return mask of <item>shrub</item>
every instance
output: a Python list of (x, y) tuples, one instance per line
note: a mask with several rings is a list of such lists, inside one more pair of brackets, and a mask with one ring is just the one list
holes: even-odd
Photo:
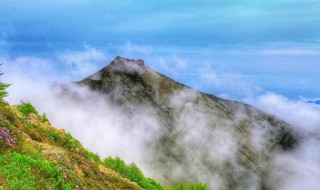
[(210, 190), (210, 188), (205, 184), (200, 183), (192, 184), (187, 184), (179, 183), (178, 185), (174, 186), (172, 186), (168, 187), (168, 190)]
[(11, 131), (6, 127), (1, 127), (0, 125), (0, 153), (2, 154), (4, 152), (9, 148), (14, 146), (15, 142), (14, 136), (15, 136), (12, 131)]
[(69, 151), (76, 152), (78, 148), (82, 147), (81, 146), (80, 142), (78, 140), (74, 139), (70, 133), (66, 133), (68, 134), (64, 137), (63, 142), (64, 140), (63, 145), (63, 146), (67, 148)]
[(92, 160), (97, 163), (102, 163), (102, 161), (99, 155), (89, 151), (86, 149), (84, 149), (84, 153), (86, 157)]
[(38, 114), (37, 110), (34, 107), (30, 102), (25, 102), (21, 101), (21, 103), (17, 106), (19, 110), (20, 111), (26, 116), (27, 116), (32, 113), (37, 114)]
[[(7, 87), (11, 85), (9, 84), (1, 83), (0, 81), (0, 99), (2, 99), (8, 95), (7, 91), (6, 90)], [(0, 76), (3, 75), (2, 71), (1, 73), (0, 71)], [(2, 65), (1, 63), (0, 66)]]
[(46, 123), (44, 122), (46, 122), (51, 125), (51, 124), (47, 117), (45, 113), (43, 113), (42, 118), (42, 122)]
[(158, 183), (154, 180), (149, 178), (145, 178), (142, 172), (137, 166), (135, 163), (130, 164), (128, 165), (122, 160), (118, 157), (114, 158), (110, 157), (108, 157), (104, 159), (104, 164), (108, 167), (113, 169), (117, 171), (121, 174), (128, 178), (131, 181), (135, 182), (140, 186), (145, 189), (152, 190), (164, 190), (164, 188)]
[(5, 140), (8, 146), (12, 147), (15, 141), (12, 137), (11, 139), (10, 133), (10, 130), (8, 128), (4, 127), (0, 127), (0, 140)]
[(49, 138), (55, 142), (57, 143), (58, 142), (62, 141), (63, 137), (58, 133), (55, 131), (50, 131), (50, 137)]

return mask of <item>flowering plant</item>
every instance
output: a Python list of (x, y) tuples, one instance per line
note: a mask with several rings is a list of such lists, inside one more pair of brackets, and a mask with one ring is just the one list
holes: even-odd
[[(15, 142), (15, 140), (11, 137), (10, 132), (10, 130), (6, 127), (0, 127), (0, 142), (5, 142), (5, 145), (6, 143), (9, 147), (13, 147), (13, 146)], [(12, 130), (11, 132), (13, 132)]]

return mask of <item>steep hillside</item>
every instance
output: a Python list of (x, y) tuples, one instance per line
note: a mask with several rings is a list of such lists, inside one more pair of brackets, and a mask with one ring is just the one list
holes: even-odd
[[(123, 190), (140, 190), (144, 189), (149, 190), (165, 190), (162, 186), (152, 179), (144, 177), (141, 171), (134, 163), (129, 165), (125, 164), (120, 158), (106, 158), (102, 161), (97, 155), (87, 150), (75, 139), (68, 133), (63, 130), (59, 130), (51, 126), (45, 115), (39, 115), (33, 106), (29, 103), (22, 102), (19, 106), (11, 106), (0, 98), (0, 189), (9, 190), (29, 190), (40, 189), (38, 190), (51, 189), (63, 190), (72, 189), (87, 189), (94, 190), (98, 189)], [(187, 185), (181, 184), (176, 187), (167, 187), (172, 190), (181, 189), (195, 189), (204, 190), (208, 189), (204, 184)]]
[[(289, 151), (294, 148), (298, 141), (296, 135), (292, 133), (288, 124), (267, 113), (245, 104), (238, 102), (221, 99), (215, 96), (203, 93), (174, 81), (169, 78), (154, 71), (145, 65), (143, 60), (135, 60), (118, 57), (106, 67), (76, 84), (85, 86), (104, 95), (107, 100), (112, 102), (115, 106), (120, 107), (128, 113), (137, 113), (143, 108), (147, 108), (156, 115), (160, 128), (152, 140), (146, 143), (146, 151), (148, 155), (145, 159), (145, 163), (148, 163), (148, 169), (162, 175), (153, 176), (163, 183), (175, 183), (179, 181), (190, 182), (203, 181), (218, 189), (274, 189), (272, 174), (276, 168), (272, 168), (273, 156), (278, 152)], [(127, 127), (131, 130), (139, 127), (139, 123), (134, 123)], [(76, 95), (70, 93), (71, 97)]]

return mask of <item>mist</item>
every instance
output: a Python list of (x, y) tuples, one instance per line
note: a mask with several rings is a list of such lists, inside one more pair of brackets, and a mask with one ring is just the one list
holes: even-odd
[[(72, 76), (63, 77), (52, 65), (50, 61), (46, 60), (38, 60), (34, 62), (35, 58), (24, 58), (22, 59), (8, 60), (4, 68), (6, 72), (3, 80), (13, 85), (8, 88), (9, 94), (7, 100), (12, 104), (18, 104), (22, 101), (27, 101), (33, 104), (40, 113), (45, 113), (54, 127), (69, 132), (84, 145), (84, 147), (97, 154), (102, 158), (109, 156), (120, 157), (129, 163), (135, 162), (148, 174), (147, 170), (144, 167), (144, 158), (147, 154), (146, 144), (154, 138), (159, 128), (159, 124), (152, 109), (147, 107), (137, 108), (138, 112), (130, 115), (120, 108), (114, 105), (104, 96), (89, 90), (88, 88), (76, 85), (70, 81)], [(65, 88), (68, 88), (68, 93), (64, 92)], [(86, 69), (82, 68), (81, 73)]]
[(293, 151), (285, 153), (278, 153), (275, 157), (273, 176), (274, 180), (278, 187), (277, 189), (289, 190), (310, 189), (314, 190), (320, 188), (320, 181), (317, 179), (320, 174), (320, 149), (319, 151), (320, 143), (319, 135), (320, 127), (320, 106), (309, 104), (301, 100), (293, 101), (283, 96), (269, 92), (247, 101), (263, 110), (273, 114), (289, 123), (294, 131), (301, 137), (299, 146)]
[[(156, 112), (152, 107), (136, 107), (134, 112), (129, 113), (125, 110), (113, 104), (106, 96), (71, 83), (72, 80), (78, 80), (82, 77), (88, 76), (107, 64), (104, 62), (107, 56), (95, 49), (89, 49), (83, 59), (74, 60), (81, 54), (61, 55), (55, 60), (26, 57), (5, 60), (3, 81), (13, 84), (9, 89), (8, 101), (13, 104), (17, 104), (22, 100), (31, 102), (39, 111), (45, 113), (54, 127), (65, 130), (70, 133), (91, 151), (97, 153), (103, 158), (107, 156), (119, 156), (127, 162), (136, 162), (146, 175), (166, 183), (166, 176), (152, 170), (151, 160), (147, 156), (154, 153), (149, 146), (154, 139), (158, 139), (164, 132)], [(195, 91), (183, 90), (175, 93), (170, 99), (170, 103), (174, 108), (185, 107), (179, 111), (175, 120), (176, 132), (179, 136), (177, 143), (179, 147), (183, 147), (184, 154), (189, 155), (184, 162), (172, 168), (170, 178), (179, 180), (182, 174), (186, 174), (185, 179), (196, 176), (193, 180), (206, 182), (214, 189), (227, 189), (221, 174), (212, 172), (204, 163), (203, 157), (215, 162), (217, 166), (228, 163), (236, 172), (234, 174), (239, 180), (243, 180), (244, 185), (239, 189), (258, 189), (259, 178), (253, 173), (249, 173), (246, 179), (241, 176), (247, 169), (241, 166), (236, 162), (237, 138), (231, 129), (223, 129), (224, 123), (219, 123), (219, 118), (209, 118), (205, 109), (200, 106), (195, 106), (191, 103), (196, 100), (198, 95)], [(295, 150), (287, 153), (281, 152), (274, 154), (272, 180), (275, 184), (275, 189), (290, 190), (305, 188), (313, 190), (318, 188), (320, 184), (317, 178), (320, 174), (320, 151), (316, 148), (320, 145), (318, 133), (320, 125), (320, 111), (314, 106), (306, 104), (300, 101), (295, 102), (274, 93), (267, 93), (253, 98), (251, 94), (245, 101), (279, 117), (292, 125), (292, 130), (302, 135), (303, 139)], [(255, 123), (250, 138), (257, 150), (261, 149), (265, 140), (265, 133), (260, 127), (262, 123)], [(56, 66), (56, 62), (66, 65), (66, 69), (62, 71)], [(218, 129), (212, 130), (208, 129), (207, 125), (214, 122)], [(70, 94), (65, 93), (64, 89), (59, 87), (60, 83), (69, 88)], [(91, 60), (91, 56), (97, 58)], [(207, 134), (211, 134), (204, 138)]]

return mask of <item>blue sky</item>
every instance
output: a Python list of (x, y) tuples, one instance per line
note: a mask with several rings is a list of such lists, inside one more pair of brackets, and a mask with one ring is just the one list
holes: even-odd
[[(86, 59), (86, 67), (92, 59), (97, 68), (104, 66), (117, 55), (144, 59), (149, 66), (177, 80), (206, 92), (234, 99), (241, 99), (268, 91), (274, 92), (296, 100), (301, 96), (309, 98), (316, 98), (320, 97), (320, 29), (320, 0), (280, 0), (264, 1), (260, 0), (252, 1), (248, 0), (238, 1), (231, 0), (175, 1), (164, 0), (160, 1), (118, 1), (114, 0), (100, 1), (79, 0), (59, 1), (32, 0), (28, 1), (0, 0), (0, 54), (2, 62), (17, 63), (9, 60), (17, 60), (22, 57), (53, 61), (55, 70), (64, 71), (68, 76), (68, 61), (70, 57), (97, 51), (90, 56), (99, 55), (99, 62), (94, 58)], [(81, 72), (72, 76), (71, 80), (77, 80), (86, 76), (87, 72)], [(78, 61), (80, 68), (82, 60), (73, 57), (72, 61)]]

